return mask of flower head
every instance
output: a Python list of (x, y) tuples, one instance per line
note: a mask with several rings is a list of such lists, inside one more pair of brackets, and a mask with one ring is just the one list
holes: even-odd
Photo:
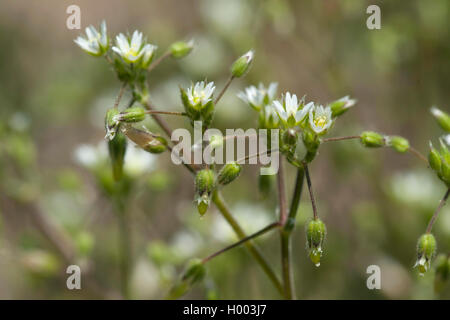
[(85, 29), (86, 37), (80, 36), (74, 41), (77, 45), (81, 47), (84, 51), (93, 56), (100, 56), (104, 54), (108, 49), (109, 44), (109, 40), (107, 34), (107, 29), (105, 21), (102, 21), (100, 28), (100, 32), (97, 31), (95, 27), (91, 25)]
[(237, 96), (242, 100), (253, 108), (258, 111), (264, 106), (268, 105), (272, 102), (275, 97), (277, 90), (278, 84), (272, 81), (267, 88), (261, 83), (257, 87), (253, 86), (246, 87), (244, 91), (239, 92)]
[(318, 105), (320, 106), (315, 106), (309, 110), (309, 124), (311, 129), (317, 134), (325, 134), (330, 127), (333, 121), (332, 116), (331, 108), (329, 106), (325, 107)]
[(197, 83), (186, 90), (188, 91), (186, 92), (189, 103), (196, 109), (202, 109), (206, 104), (212, 100), (212, 96), (215, 89), (214, 82), (210, 82), (206, 84), (205, 80)]
[(116, 45), (112, 48), (114, 52), (121, 56), (124, 61), (128, 63), (139, 63), (142, 58), (143, 67), (150, 63), (153, 56), (153, 52), (157, 47), (148, 43), (147, 45), (142, 33), (136, 30), (132, 35), (131, 39), (127, 38), (124, 34), (120, 33), (120, 34), (116, 36)]
[(295, 94), (291, 95), (288, 91), (284, 96), (282, 101), (275, 100), (272, 105), (278, 115), (280, 119), (286, 126), (291, 127), (296, 125), (303, 121), (308, 114), (309, 110), (314, 107), (314, 104), (311, 102), (305, 105), (303, 97), (300, 102)]

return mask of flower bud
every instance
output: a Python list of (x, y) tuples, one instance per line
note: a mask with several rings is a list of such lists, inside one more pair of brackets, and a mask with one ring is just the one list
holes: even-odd
[(417, 260), (414, 266), (418, 268), (420, 275), (423, 276), (426, 271), (430, 268), (432, 258), (433, 258), (436, 252), (436, 241), (434, 236), (430, 233), (424, 233), (419, 239), (417, 245)]
[(172, 44), (169, 49), (172, 56), (173, 57), (177, 59), (183, 58), (191, 52), (194, 46), (194, 42), (195, 41), (191, 40), (187, 42), (183, 41), (179, 41)]
[(428, 157), (429, 162), (430, 166), (435, 172), (439, 174), (441, 170), (441, 157), (439, 153), (433, 146), (431, 142), (430, 143), (430, 151)]
[(201, 282), (204, 278), (206, 274), (206, 269), (204, 265), (200, 259), (193, 259), (189, 261), (189, 262), (181, 278), (172, 288), (167, 298), (170, 299), (176, 299), (184, 295), (191, 287), (197, 283)]
[(447, 132), (450, 132), (450, 115), (435, 107), (431, 107), (431, 112), (434, 117), (437, 121), (438, 123), (441, 127), (443, 129)]
[(355, 99), (350, 99), (348, 95), (344, 97), (339, 99), (329, 104), (332, 112), (332, 116), (335, 117), (342, 115), (344, 113), (350, 108), (355, 105), (356, 101)]
[(241, 165), (235, 162), (231, 162), (223, 166), (218, 175), (218, 183), (222, 185), (225, 185), (235, 180), (240, 174), (242, 169)]
[(254, 55), (254, 51), (250, 50), (245, 54), (243, 55), (234, 62), (231, 68), (231, 73), (233, 77), (240, 77), (244, 75), (248, 70), (253, 60)]
[(197, 209), (200, 215), (200, 216), (204, 216), (208, 209), (210, 204), (210, 197), (207, 193), (203, 193), (201, 196), (197, 197), (196, 201), (197, 203)]
[(381, 147), (385, 146), (385, 139), (381, 134), (374, 132), (370, 131), (366, 131), (361, 134), (361, 141), (364, 146), (374, 148)]
[(119, 123), (115, 118), (119, 113), (118, 109), (116, 108), (112, 108), (107, 111), (105, 118), (105, 128), (106, 132), (105, 139), (112, 140), (114, 137), (117, 131), (119, 124)]
[(161, 153), (167, 150), (167, 141), (163, 137), (157, 136), (145, 131), (134, 128), (130, 126), (123, 130), (124, 133), (128, 138), (145, 151), (156, 154)]
[(145, 110), (143, 107), (131, 107), (114, 116), (113, 119), (117, 121), (129, 123), (139, 122), (144, 120), (146, 115)]
[(443, 254), (439, 254), (436, 258), (435, 266), (436, 270), (435, 272), (434, 287), (435, 292), (438, 294), (443, 290), (449, 278), (450, 274), (450, 259), (447, 255)]
[(298, 136), (297, 132), (293, 129), (289, 129), (285, 131), (284, 132), (282, 138), (284, 143), (291, 146), (296, 144), (298, 140)]
[(402, 137), (398, 136), (389, 136), (387, 140), (387, 144), (392, 147), (392, 148), (398, 152), (403, 153), (408, 151), (410, 146), (409, 145), (409, 141), (406, 139)]
[(195, 178), (195, 182), (196, 192), (200, 195), (201, 195), (205, 193), (210, 194), (214, 190), (215, 186), (215, 180), (216, 180), (214, 172), (210, 169), (204, 169), (199, 171), (198, 171)]
[(108, 141), (108, 148), (112, 166), (114, 180), (117, 181), (121, 179), (123, 175), (123, 169), (125, 153), (126, 153), (127, 141), (126, 137), (120, 132), (115, 135), (113, 139)]
[(306, 231), (307, 245), (309, 251), (309, 255), (311, 260), (317, 267), (320, 266), (320, 261), (322, 254), (322, 247), (326, 234), (326, 228), (324, 223), (319, 219), (313, 219), (308, 223)]

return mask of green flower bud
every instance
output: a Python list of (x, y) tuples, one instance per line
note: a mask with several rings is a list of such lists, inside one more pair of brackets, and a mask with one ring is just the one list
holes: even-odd
[(408, 140), (402, 137), (398, 136), (389, 136), (387, 140), (388, 145), (398, 152), (403, 153), (408, 151), (410, 146)]
[(117, 121), (129, 123), (139, 122), (144, 120), (146, 115), (145, 110), (143, 107), (132, 107), (123, 111), (117, 115), (112, 118)]
[(207, 193), (203, 193), (201, 196), (197, 197), (197, 201), (196, 199), (197, 205), (197, 209), (200, 215), (200, 216), (204, 216), (206, 213), (209, 207), (210, 203), (210, 197)]
[(236, 60), (233, 64), (231, 68), (231, 73), (233, 77), (240, 77), (244, 75), (248, 70), (253, 60), (254, 56), (254, 52), (255, 51), (251, 50)]
[(218, 183), (222, 185), (225, 185), (235, 180), (240, 174), (242, 169), (242, 165), (235, 163), (237, 162), (232, 162), (223, 166), (218, 175)]
[(370, 131), (366, 131), (361, 134), (361, 140), (362, 144), (366, 147), (374, 148), (381, 147), (385, 146), (385, 139), (381, 134), (374, 132)]
[(114, 181), (118, 181), (122, 178), (123, 174), (123, 169), (125, 153), (126, 153), (127, 141), (126, 137), (122, 133), (118, 132), (113, 139), (108, 141), (108, 148), (112, 166)]
[(414, 266), (418, 268), (420, 275), (423, 276), (426, 271), (430, 268), (432, 258), (433, 258), (436, 252), (436, 241), (434, 236), (430, 233), (424, 233), (419, 239), (417, 245), (417, 260)]
[(112, 108), (107, 111), (105, 118), (105, 126), (106, 134), (105, 139), (109, 140), (113, 139), (117, 131), (119, 124), (119, 123), (116, 118), (116, 117), (119, 113), (118, 109), (116, 108)]
[(296, 144), (298, 140), (298, 136), (297, 132), (293, 129), (289, 129), (285, 131), (284, 130), (282, 137), (283, 140), (282, 140), (284, 144), (289, 145), (291, 146)]
[(428, 157), (429, 162), (430, 166), (436, 173), (440, 174), (441, 170), (441, 157), (439, 153), (433, 146), (431, 142), (430, 143), (430, 151)]
[(194, 46), (194, 42), (195, 41), (191, 40), (187, 42), (183, 41), (179, 41), (172, 44), (169, 49), (172, 56), (173, 57), (177, 59), (183, 58), (191, 52)]
[(163, 137), (157, 136), (148, 132), (134, 128), (130, 126), (123, 130), (124, 134), (132, 141), (141, 148), (146, 151), (152, 153), (161, 153), (167, 150), (167, 141)]
[(309, 255), (311, 260), (317, 267), (320, 266), (320, 259), (322, 255), (322, 246), (325, 239), (326, 233), (326, 228), (324, 223), (319, 219), (312, 219), (308, 224), (306, 230), (306, 234), (307, 246), (309, 251)]
[(213, 170), (209, 169), (205, 169), (198, 171), (195, 178), (195, 185), (197, 194), (201, 196), (205, 193), (210, 194), (211, 194), (215, 187), (216, 182), (216, 178)]
[(197, 283), (201, 282), (205, 277), (206, 273), (206, 269), (204, 265), (200, 259), (193, 259), (189, 261), (189, 262), (181, 278), (172, 288), (167, 298), (170, 299), (176, 299), (184, 295), (191, 287)]
[(436, 269), (435, 274), (434, 285), (434, 289), (437, 294), (441, 293), (445, 286), (449, 278), (450, 274), (450, 259), (447, 255), (443, 254), (439, 254), (436, 258), (435, 263), (435, 267)]
[(345, 97), (339, 99), (329, 104), (330, 107), (332, 112), (332, 117), (336, 117), (341, 115), (344, 113), (353, 106), (355, 105), (356, 101), (357, 100), (352, 99), (351, 100), (349, 96), (345, 96)]
[(450, 132), (450, 115), (435, 107), (431, 107), (431, 112), (433, 116), (441, 127), (443, 129), (447, 132)]
[(219, 135), (212, 135), (209, 140), (209, 144), (213, 150), (215, 149), (223, 146), (224, 139), (223, 136)]

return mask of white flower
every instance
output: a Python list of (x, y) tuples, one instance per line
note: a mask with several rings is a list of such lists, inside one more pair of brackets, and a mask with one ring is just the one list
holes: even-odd
[(90, 54), (94, 56), (100, 56), (104, 54), (108, 50), (109, 40), (107, 35), (107, 31), (106, 22), (102, 21), (100, 28), (100, 32), (98, 32), (94, 26), (90, 26), (85, 29), (86, 34), (87, 38), (80, 36), (73, 41), (85, 51)]
[(152, 56), (156, 46), (148, 44), (146, 42), (143, 38), (143, 34), (137, 30), (135, 30), (130, 40), (125, 35), (121, 33), (116, 36), (116, 46), (112, 47), (113, 51), (123, 58), (124, 61), (128, 63), (137, 63), (143, 58), (144, 64), (151, 61)]
[(205, 81), (201, 81), (190, 87), (187, 91), (187, 96), (190, 104), (198, 109), (200, 109), (205, 106), (208, 102), (212, 100), (212, 95), (215, 89), (214, 82), (209, 82), (207, 85)]
[(257, 88), (253, 85), (246, 88), (245, 87), (245, 91), (238, 92), (237, 96), (246, 103), (247, 103), (253, 108), (258, 111), (261, 109), (263, 105), (266, 105), (271, 103), (275, 97), (277, 89), (278, 84), (274, 82), (269, 84), (268, 88), (265, 88), (261, 82)]
[(303, 97), (300, 102), (295, 94), (292, 95), (287, 91), (282, 102), (275, 100), (272, 105), (279, 117), (285, 124), (290, 126), (294, 126), (301, 122), (307, 116), (310, 109), (314, 107), (314, 104), (311, 102), (303, 106)]
[(145, 44), (142, 50), (143, 51), (142, 66), (144, 68), (148, 68), (154, 56), (154, 52), (156, 51), (157, 47), (156, 45), (149, 44)]
[(332, 124), (332, 114), (331, 109), (328, 105), (325, 109), (322, 105), (318, 105), (320, 106), (315, 106), (309, 110), (309, 120), (310, 128), (317, 134), (325, 134), (327, 130)]

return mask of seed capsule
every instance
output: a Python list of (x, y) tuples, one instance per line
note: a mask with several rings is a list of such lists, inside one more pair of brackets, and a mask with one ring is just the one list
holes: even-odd
[(232, 162), (223, 166), (218, 175), (218, 183), (222, 185), (225, 185), (231, 182), (237, 178), (240, 174), (242, 169), (241, 165), (234, 162)]
[(414, 266), (418, 268), (420, 275), (423, 276), (425, 272), (429, 269), (431, 265), (431, 261), (434, 256), (436, 252), (436, 241), (434, 236), (430, 233), (424, 233), (419, 239), (417, 245), (417, 260)]
[(374, 148), (381, 147), (385, 146), (385, 139), (381, 134), (374, 132), (370, 131), (366, 131), (361, 134), (361, 141), (364, 146)]
[(324, 223), (319, 219), (313, 219), (308, 223), (306, 231), (307, 244), (311, 261), (313, 262), (316, 267), (320, 266), (320, 260), (323, 252), (322, 250), (322, 246), (325, 239), (326, 233), (326, 228)]
[(430, 151), (428, 157), (429, 162), (430, 166), (436, 173), (440, 174), (441, 168), (441, 157), (439, 153), (433, 146), (430, 141)]
[(389, 146), (390, 146), (395, 150), (398, 152), (403, 153), (408, 151), (410, 146), (408, 140), (402, 137), (398, 136), (392, 136), (388, 138)]

